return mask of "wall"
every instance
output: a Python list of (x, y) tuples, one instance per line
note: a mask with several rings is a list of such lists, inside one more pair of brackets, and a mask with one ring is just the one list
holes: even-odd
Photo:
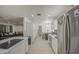
[(33, 40), (36, 39), (38, 30), (38, 26), (40, 25), (37, 24), (33, 24)]
[(25, 37), (30, 36), (31, 36), (32, 40), (32, 42), (36, 39), (38, 28), (39, 24), (34, 23), (27, 18), (25, 16), (24, 21), (24, 29), (23, 33), (24, 31), (24, 36), (27, 36)]
[(33, 42), (33, 23), (26, 17), (24, 17), (23, 26), (23, 31), (24, 37), (32, 36), (31, 37)]
[(28, 22), (26, 26), (27, 30), (26, 28), (27, 32), (27, 36), (31, 36), (32, 40), (32, 43), (34, 41), (37, 35), (37, 25), (31, 22), (29, 22), (29, 24)]
[(53, 21), (54, 25), (54, 26), (55, 31), (57, 28), (57, 20), (55, 20)]

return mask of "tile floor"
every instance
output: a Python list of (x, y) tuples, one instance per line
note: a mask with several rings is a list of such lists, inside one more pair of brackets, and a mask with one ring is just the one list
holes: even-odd
[(53, 52), (49, 46), (48, 41), (49, 40), (45, 40), (40, 37), (38, 37), (30, 46), (29, 44), (29, 49), (28, 54), (53, 54)]

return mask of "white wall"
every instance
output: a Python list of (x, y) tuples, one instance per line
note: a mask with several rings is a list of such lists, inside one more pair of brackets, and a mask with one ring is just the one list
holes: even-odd
[(37, 24), (33, 24), (33, 40), (36, 38), (38, 30), (38, 26), (40, 25)]
[(33, 23), (26, 17), (24, 17), (24, 20), (23, 25), (24, 23), (23, 27), (24, 31), (23, 30), (24, 36), (25, 37), (31, 36), (33, 40)]
[(27, 36), (31, 36), (32, 40), (32, 42), (33, 42), (37, 35), (38, 28), (38, 24), (32, 22), (27, 18), (25, 16), (24, 21), (24, 34), (27, 38)]
[(53, 24), (54, 22), (54, 29), (57, 29), (57, 20), (54, 20)]
[(32, 40), (33, 42), (36, 36), (36, 28), (34, 23), (33, 25), (32, 29), (33, 27), (32, 32)]
[(33, 42), (37, 35), (37, 25), (32, 23), (33, 22), (29, 22), (29, 24), (28, 22), (26, 27), (28, 28), (26, 29), (29, 37), (30, 35), (32, 39), (32, 43)]
[(33, 32), (33, 24), (30, 22), (26, 22), (26, 34), (27, 32), (26, 36), (32, 36)]

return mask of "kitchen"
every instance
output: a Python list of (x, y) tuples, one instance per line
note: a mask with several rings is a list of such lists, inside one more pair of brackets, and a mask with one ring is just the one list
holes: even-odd
[[(5, 5), (4, 6), (2, 5), (2, 6), (0, 6), (0, 54), (39, 54), (40, 53), (40, 54), (44, 54), (45, 53), (45, 54), (50, 54), (51, 53), (51, 54), (63, 54), (64, 53), (64, 54), (69, 54), (71, 50), (71, 53), (73, 54), (73, 53), (78, 53), (77, 51), (78, 51), (78, 47), (77, 47), (78, 42), (77, 41), (78, 41), (78, 37), (77, 38), (75, 38), (75, 35), (73, 34), (73, 31), (76, 34), (76, 36), (78, 36), (78, 22), (77, 21), (78, 21), (79, 10), (78, 9), (79, 9), (79, 6), (74, 6), (74, 5), (49, 5), (49, 6), (47, 5), (47, 6), (44, 6), (44, 5), (40, 6), (40, 5), (36, 5), (35, 7), (34, 5), (28, 6), (27, 5), (23, 5), (23, 6), (21, 5), (21, 6), (15, 5), (15, 6), (12, 6), (12, 5), (9, 6), (9, 5)], [(76, 21), (73, 20), (71, 24), (71, 19), (70, 18), (73, 18), (76, 19)], [(73, 23), (74, 23), (74, 26), (71, 27), (70, 25), (73, 25)], [(71, 35), (73, 34), (74, 35), (73, 38), (72, 37)], [(73, 44), (73, 41), (75, 42), (75, 44)], [(71, 30), (71, 28), (74, 29), (74, 30)], [(70, 46), (72, 49), (70, 50)], [(73, 38), (75, 38), (75, 41), (74, 40)], [(76, 29), (76, 32), (75, 32), (75, 29)], [(76, 47), (73, 47), (73, 45)], [(73, 39), (72, 41), (71, 38)], [(69, 32), (72, 31), (72, 32)], [(72, 17), (72, 16), (74, 16)], [(70, 42), (72, 42), (70, 43)], [(72, 44), (70, 45), (70, 44)], [(59, 11), (58, 10), (59, 10)], [(73, 22), (74, 21), (74, 22)], [(74, 22), (75, 22), (75, 23)], [(75, 29), (74, 29), (75, 28)], [(72, 34), (71, 33), (72, 33)], [(71, 35), (70, 35), (71, 34)], [(70, 40), (71, 40), (71, 41)], [(76, 44), (77, 43), (77, 44)]]

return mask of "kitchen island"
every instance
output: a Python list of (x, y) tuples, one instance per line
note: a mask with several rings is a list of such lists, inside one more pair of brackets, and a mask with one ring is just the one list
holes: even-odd
[(0, 54), (25, 54), (26, 52), (26, 43), (27, 37), (25, 40), (23, 37), (19, 36), (20, 37), (13, 37), (2, 40), (0, 40)]

